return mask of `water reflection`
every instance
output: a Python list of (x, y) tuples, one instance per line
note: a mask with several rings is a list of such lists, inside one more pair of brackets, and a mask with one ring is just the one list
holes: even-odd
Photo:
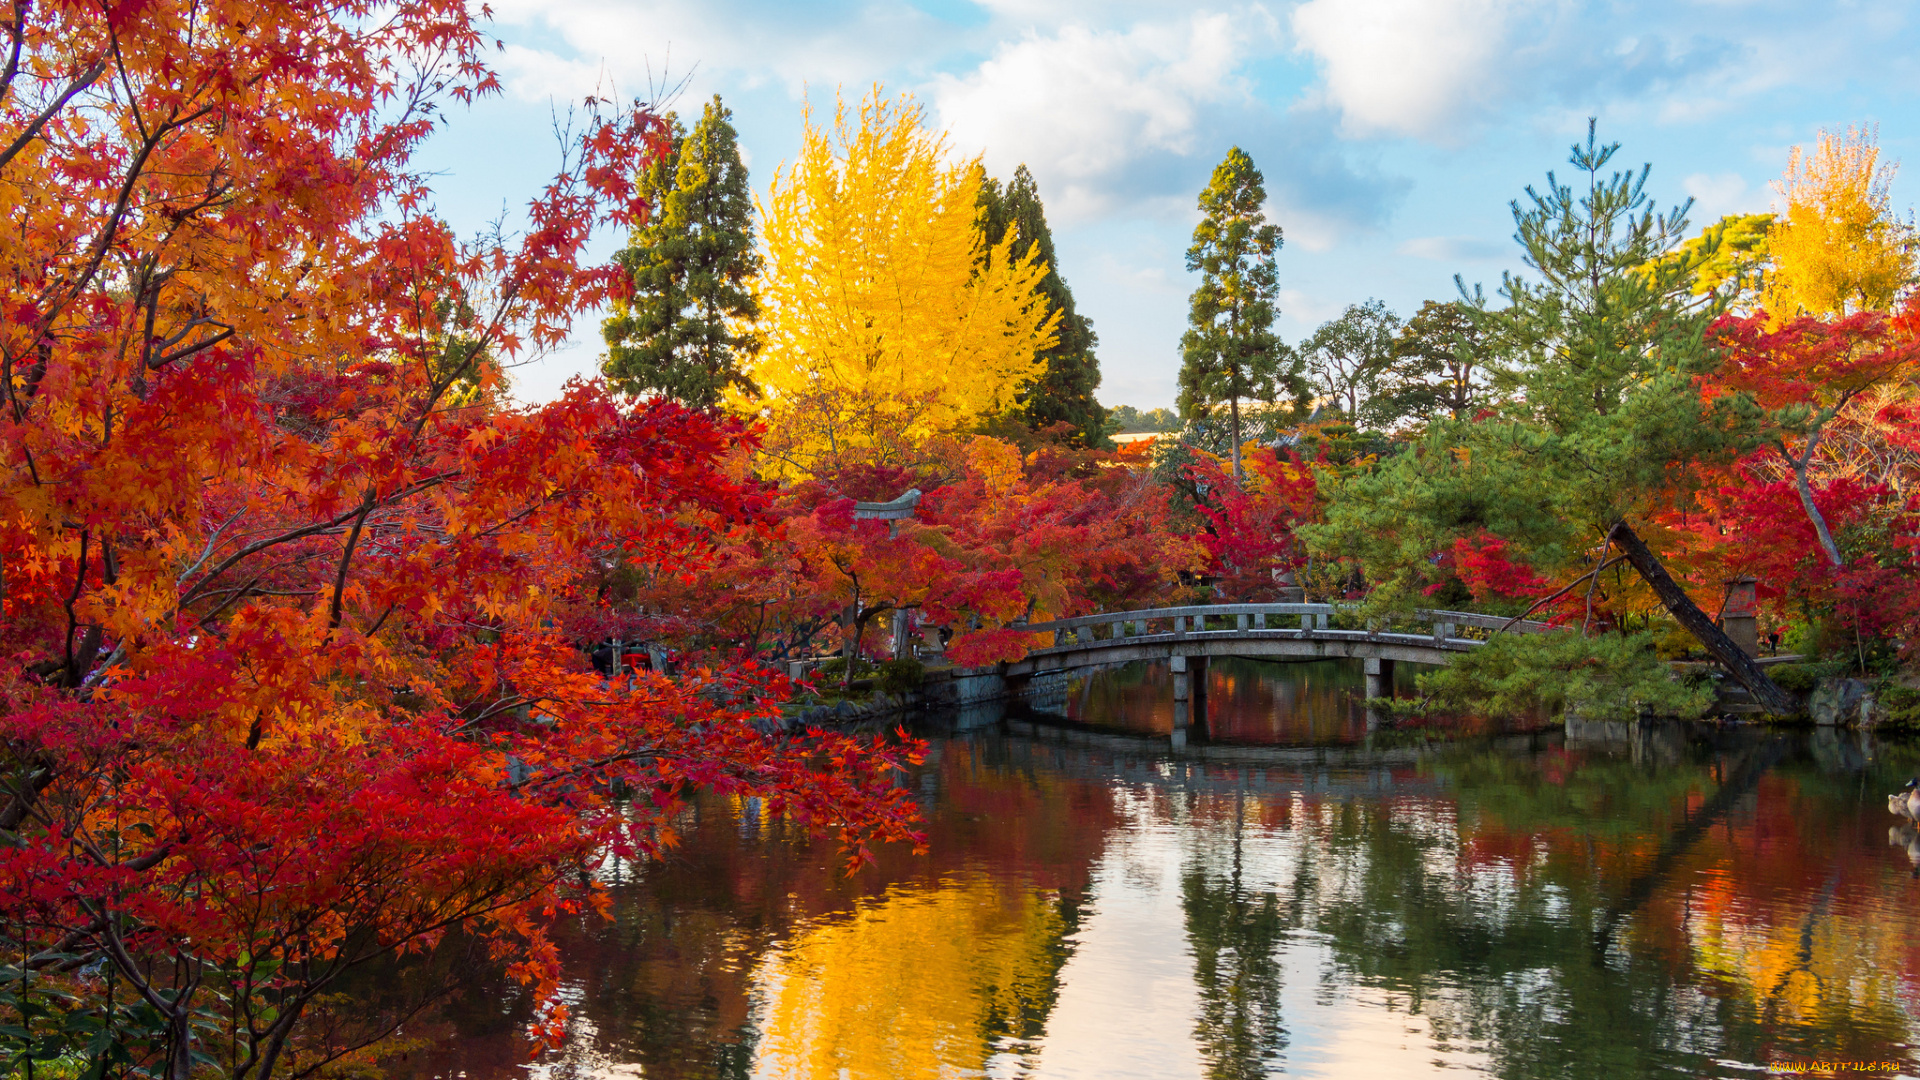
[(965, 881), (894, 888), (882, 902), (860, 906), (849, 918), (820, 921), (768, 956), (756, 978), (763, 989), (763, 1031), (755, 1072), (771, 1076), (936, 1078), (958, 1072), (976, 1074), (995, 1061), (1012, 1064), (1032, 1058), (1057, 995), (1059, 970), (1069, 950), (1065, 940), (1077, 927), (1077, 907), (1059, 896), (1028, 887), (1008, 887), (981, 873)]
[[(576, 1023), (571, 1043), (533, 1066), (548, 1077), (1211, 1077), (1418, 1075), (1459, 1067), (1514, 1078), (1561, 1076), (1748, 1076), (1787, 1059), (1896, 1061), (1919, 1073), (1920, 895), (1904, 846), (1890, 846), (1884, 795), (1920, 766), (1920, 749), (1849, 740), (1846, 754), (1816, 738), (1619, 725), (1448, 748), (1350, 756), (1324, 766), (1280, 749), (1180, 756), (1156, 741), (1075, 731), (944, 739), (914, 785), (933, 832), (931, 856), (886, 852), (879, 867), (847, 880), (829, 849), (807, 845), (749, 801), (705, 800), (683, 824), (686, 845), (670, 864), (609, 870), (615, 917), (570, 923), (561, 940)], [(438, 1043), (397, 1065), (399, 1074), (504, 1079), (526, 1069), (512, 992), (493, 979), (415, 1034)]]
[[(1368, 734), (1364, 709), (1364, 677), (1359, 660), (1283, 661), (1218, 657), (1209, 661), (1204, 719), (1196, 725), (1195, 734), (1215, 742), (1284, 745), (1328, 745), (1361, 743)], [(1145, 734), (1170, 734), (1174, 727), (1172, 673), (1167, 662), (1138, 662), (1077, 678), (1068, 686), (1063, 705), (1065, 717), (1072, 723)], [(1394, 675), (1398, 694), (1411, 694), (1418, 665), (1400, 664)]]

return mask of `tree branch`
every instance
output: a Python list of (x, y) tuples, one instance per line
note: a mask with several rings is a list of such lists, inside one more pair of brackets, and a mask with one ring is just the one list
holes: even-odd
[(1616, 564), (1626, 557), (1622, 556), (1608, 561), (1604, 561), (1592, 570), (1577, 577), (1566, 586), (1537, 601), (1524, 611), (1508, 621), (1495, 631), (1496, 635), (1504, 632), (1543, 606), (1564, 596), (1590, 578), (1597, 578), (1598, 574), (1608, 567)]
[(376, 491), (370, 486), (347, 538), (336, 574), (329, 610), (329, 630), (337, 629), (341, 621), (343, 593), (353, 554), (367, 517), (378, 503)]
[[(0, 154), (0, 170), (4, 170), (11, 160), (36, 138), (43, 127), (73, 98), (85, 90), (105, 72), (108, 63), (102, 58), (79, 74), (65, 92), (46, 107)], [(9, 83), (16, 71), (21, 39), (24, 35), (24, 27), (17, 27), (13, 55), (9, 62), (7, 74)]]

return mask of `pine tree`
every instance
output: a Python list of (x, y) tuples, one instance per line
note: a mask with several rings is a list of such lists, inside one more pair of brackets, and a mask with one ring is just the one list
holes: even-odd
[(1263, 177), (1248, 155), (1236, 146), (1216, 169), (1197, 203), (1203, 215), (1187, 254), (1186, 267), (1203, 275), (1191, 297), (1190, 328), (1182, 337), (1183, 364), (1179, 377), (1179, 412), (1189, 422), (1209, 419), (1219, 404), (1228, 405), (1234, 477), (1241, 477), (1241, 400), (1271, 401), (1282, 388), (1298, 402), (1307, 393), (1298, 360), (1273, 331), (1278, 288), (1275, 255), (1283, 241), (1281, 228), (1266, 221)]
[(614, 387), (628, 394), (658, 393), (697, 408), (715, 408), (730, 389), (755, 392), (743, 369), (760, 347), (751, 325), (760, 312), (748, 282), (760, 266), (754, 247), (751, 194), (728, 111), (716, 94), (689, 135), (673, 117), (672, 149), (637, 179), (654, 212), (615, 259), (633, 279), (633, 297), (616, 303), (613, 315), (603, 322), (603, 336), (609, 347), (602, 371)]
[[(1531, 275), (1504, 280), (1505, 309), (1473, 310), (1498, 403), (1494, 415), (1475, 422), (1437, 421), (1423, 444), (1331, 489), (1327, 527), (1302, 529), (1321, 553), (1354, 557), (1383, 592), (1413, 592), (1433, 579), (1433, 553), (1485, 531), (1514, 543), (1536, 569), (1587, 582), (1624, 557), (1674, 619), (1773, 712), (1792, 712), (1795, 705), (1683, 590), (1638, 531), (1653, 514), (1687, 504), (1689, 475), (1701, 464), (1722, 465), (1752, 446), (1760, 410), (1741, 393), (1703, 399), (1699, 382), (1720, 368), (1721, 352), (1705, 335), (1725, 300), (1695, 295), (1688, 260), (1671, 258), (1686, 238), (1685, 206), (1657, 215), (1644, 189), (1649, 172), (1601, 174), (1619, 144), (1600, 145), (1590, 126), (1588, 142), (1572, 147), (1571, 163), (1584, 175), (1580, 190), (1554, 179), (1511, 206)], [(1563, 645), (1546, 643), (1535, 660), (1563, 663)], [(1619, 694), (1619, 701), (1664, 690), (1646, 686)]]
[(1105, 430), (1106, 412), (1094, 396), (1102, 378), (1094, 351), (1097, 341), (1089, 319), (1076, 313), (1073, 295), (1059, 273), (1053, 241), (1035, 182), (1023, 163), (1004, 187), (992, 177), (984, 181), (979, 198), (986, 247), (983, 259), (1012, 233), (1011, 255), (1018, 260), (1034, 254), (1048, 272), (1036, 290), (1046, 297), (1050, 310), (1060, 312), (1055, 345), (1042, 354), (1045, 368), (1023, 396), (1022, 409), (1027, 425), (1037, 431), (1064, 422), (1073, 426), (1084, 445), (1097, 446), (1107, 442)]

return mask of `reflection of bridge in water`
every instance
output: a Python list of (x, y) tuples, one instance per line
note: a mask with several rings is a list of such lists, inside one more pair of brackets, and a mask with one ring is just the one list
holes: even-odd
[[(1142, 660), (1168, 660), (1174, 676), (1175, 730), (1184, 731), (1192, 721), (1204, 721), (1207, 663), (1213, 657), (1302, 660), (1359, 659), (1365, 664), (1367, 698), (1392, 697), (1394, 666), (1400, 662), (1441, 665), (1485, 643), (1485, 636), (1464, 637), (1461, 632), (1541, 632), (1547, 624), (1461, 611), (1419, 611), (1410, 616), (1396, 616), (1393, 625), (1351, 629), (1332, 626), (1339, 609), (1332, 604), (1278, 603), (1190, 606), (1107, 613), (1033, 624), (1027, 630), (1054, 633), (1054, 644), (1033, 650), (1001, 671), (1015, 697), (1037, 679)], [(1394, 627), (1420, 627), (1420, 633)], [(1369, 724), (1378, 719), (1370, 709)]]
[(1763, 772), (1793, 750), (1805, 750), (1824, 772), (1849, 773), (1855, 770), (1822, 754), (1818, 732), (1807, 739), (1764, 729), (1672, 721), (1584, 722), (1575, 717), (1562, 728), (1378, 747), (1363, 745), (1274, 746), (1198, 743), (1049, 722), (1006, 718), (999, 726), (1011, 739), (997, 742), (995, 753), (1008, 755), (1007, 764), (1017, 767), (1041, 766), (1060, 775), (1103, 783), (1113, 781), (1176, 792), (1269, 794), (1296, 793), (1306, 797), (1367, 798), (1443, 795), (1447, 786), (1431, 771), (1434, 763), (1491, 754), (1523, 759), (1547, 750), (1576, 750), (1624, 760), (1657, 772), (1702, 754), (1721, 755), (1729, 769), (1721, 788), (1745, 795)]
[[(1737, 809), (1749, 815), (1756, 812), (1759, 780), (1781, 762), (1804, 752), (1828, 775), (1854, 775), (1864, 764), (1822, 750), (1832, 732), (1789, 736), (1773, 730), (1672, 721), (1584, 722), (1574, 717), (1563, 728), (1423, 745), (1279, 747), (1189, 744), (1176, 732), (1171, 745), (1163, 739), (1012, 720), (1003, 723), (1011, 738), (997, 748), (1014, 767), (1036, 767), (1055, 774), (1174, 795), (1292, 797), (1313, 801), (1456, 799), (1459, 793), (1437, 765), (1487, 756), (1524, 758), (1556, 748), (1630, 760), (1641, 775), (1656, 776), (1706, 754), (1718, 759), (1711, 792), (1677, 816), (1661, 835), (1650, 860), (1603, 911), (1594, 933), (1595, 956), (1603, 956), (1618, 927), (1676, 871), (1682, 858), (1711, 828)], [(1920, 835), (1895, 828), (1888, 835), (1895, 848), (1906, 847), (1920, 879)]]
[(1557, 733), (1509, 735), (1444, 747), (1406, 746), (1377, 749), (1359, 746), (1274, 747), (1250, 745), (1189, 743), (1160, 737), (1110, 733), (1057, 724), (1007, 719), (1002, 728), (1013, 737), (1002, 749), (1013, 756), (1042, 757), (1047, 768), (1066, 776), (1188, 793), (1229, 794), (1298, 794), (1306, 797), (1335, 799), (1440, 794), (1441, 784), (1419, 770), (1439, 753), (1458, 753), (1463, 745), (1525, 754), (1560, 742)]

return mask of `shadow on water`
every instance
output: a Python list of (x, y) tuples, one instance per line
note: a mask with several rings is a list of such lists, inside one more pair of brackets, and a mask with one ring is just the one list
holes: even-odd
[[(1190, 738), (1221, 744), (1292, 746), (1356, 745), (1368, 741), (1363, 668), (1359, 660), (1281, 661), (1245, 658), (1214, 658), (1209, 662), (1203, 714), (1192, 722)], [(1175, 729), (1174, 677), (1167, 661), (1148, 661), (1105, 669), (1071, 680), (1054, 699), (1037, 701), (1015, 712), (1095, 729), (1170, 736)], [(1412, 696), (1418, 665), (1399, 664), (1394, 677), (1396, 696)], [(1481, 724), (1466, 733), (1491, 734), (1501, 729)]]
[[(568, 1044), (528, 1065), (518, 1034), (528, 1008), (507, 981), (480, 969), (451, 1006), (409, 1031), (423, 1044), (389, 1071), (417, 1077), (789, 1077), (793, 1078), (1402, 1076), (1463, 1069), (1506, 1077), (1749, 1076), (1803, 1060), (1881, 1062), (1920, 1075), (1920, 881), (1883, 797), (1920, 767), (1920, 747), (1841, 732), (1788, 733), (1657, 724), (1586, 724), (1444, 744), (1370, 748), (1338, 709), (1342, 673), (1302, 671), (1291, 689), (1237, 688), (1218, 697), (1267, 719), (1234, 719), (1239, 737), (1173, 750), (1156, 718), (1151, 671), (1075, 688), (1072, 708), (1109, 710), (1110, 725), (998, 722), (988, 713), (933, 719), (929, 762), (908, 783), (928, 823), (930, 854), (883, 850), (875, 867), (846, 878), (830, 845), (810, 842), (752, 800), (698, 799), (680, 824), (685, 843), (667, 863), (604, 869), (613, 916), (570, 919), (557, 932), (574, 1024)], [(1302, 720), (1275, 714), (1276, 700), (1319, 712)]]

